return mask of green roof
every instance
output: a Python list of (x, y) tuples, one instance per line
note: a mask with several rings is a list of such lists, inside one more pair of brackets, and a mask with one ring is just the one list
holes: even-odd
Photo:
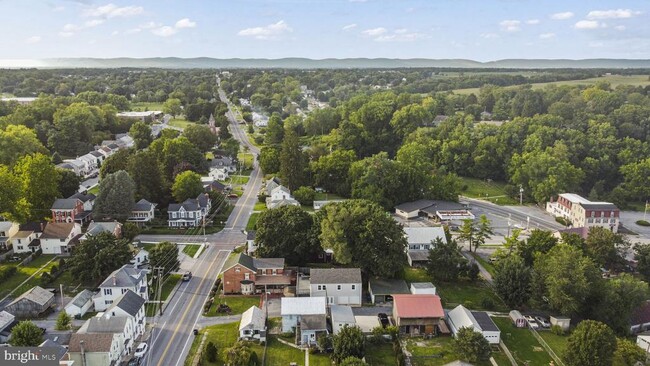
[(409, 294), (410, 294), (410, 290), (405, 281), (400, 279), (369, 279), (369, 290), (372, 294), (377, 295)]

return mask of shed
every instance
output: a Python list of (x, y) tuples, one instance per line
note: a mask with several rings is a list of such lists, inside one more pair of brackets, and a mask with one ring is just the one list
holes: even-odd
[(370, 334), (374, 328), (381, 326), (381, 324), (377, 316), (359, 315), (355, 315), (355, 325), (361, 329), (364, 334)]
[(343, 305), (330, 305), (330, 313), (332, 325), (332, 330), (335, 335), (346, 325), (351, 327), (356, 325), (356, 321), (351, 307)]
[(368, 286), (368, 290), (370, 294), (372, 303), (374, 304), (378, 303), (391, 302), (393, 301), (393, 295), (398, 294), (410, 294), (411, 292), (405, 281), (398, 279), (371, 279)]
[(73, 317), (83, 317), (90, 309), (93, 305), (92, 296), (93, 298), (94, 293), (86, 289), (85, 289), (78, 294), (66, 305), (64, 309), (67, 314)]
[(470, 311), (462, 305), (459, 305), (448, 313), (447, 318), (452, 332), (454, 336), (463, 328), (470, 328), (482, 334), (485, 339), (491, 344), (500, 344), (500, 330), (486, 312), (474, 311)]
[(637, 336), (636, 340), (636, 344), (647, 353), (650, 353), (650, 334), (642, 333)]
[(415, 283), (411, 283), (410, 290), (412, 294), (427, 294), (436, 295), (436, 287), (430, 282), (413, 282)]
[(396, 325), (399, 329), (400, 334), (404, 334), (413, 336), (430, 335), (448, 332), (448, 331), (443, 319), (445, 315), (441, 302), (440, 297), (436, 295), (422, 294), (415, 295), (411, 294), (394, 295), (393, 316)]
[(54, 304), (54, 294), (38, 286), (35, 286), (18, 297), (5, 307), (5, 310), (10, 313), (19, 318), (35, 318), (47, 311)]
[(0, 332), (4, 331), (7, 328), (15, 321), (15, 316), (11, 314), (6, 311), (1, 311), (0, 314)]
[(526, 320), (518, 310), (513, 310), (509, 312), (509, 316), (513, 322), (515, 326), (519, 328), (523, 328), (527, 327), (527, 322)]
[(557, 325), (561, 327), (563, 331), (568, 331), (570, 327), (570, 325), (571, 319), (566, 317), (556, 316), (550, 316), (550, 322), (552, 326)]
[(239, 327), (239, 339), (258, 339), (264, 343), (266, 340), (266, 318), (264, 313), (258, 306), (252, 306), (242, 314), (242, 316)]

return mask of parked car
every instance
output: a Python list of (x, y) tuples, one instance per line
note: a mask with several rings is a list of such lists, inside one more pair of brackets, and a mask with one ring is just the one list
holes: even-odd
[(136, 366), (140, 365), (141, 359), (142, 358), (136, 357), (135, 357), (128, 361), (128, 363), (127, 366)]
[(528, 323), (529, 326), (533, 329), (537, 329), (539, 328), (539, 324), (536, 321), (532, 316), (524, 316), (524, 317)]
[(183, 275), (182, 277), (182, 281), (190, 281), (190, 280), (192, 277), (192, 273), (190, 271), (186, 271)]
[(550, 322), (545, 318), (541, 316), (535, 316), (535, 320), (544, 328), (550, 328), (551, 326)]
[(147, 344), (143, 342), (138, 345), (135, 351), (134, 356), (139, 358), (144, 356), (146, 353), (148, 349), (148, 345)]
[(383, 328), (385, 328), (390, 325), (390, 323), (387, 314), (383, 313), (379, 313), (378, 316), (378, 318)]

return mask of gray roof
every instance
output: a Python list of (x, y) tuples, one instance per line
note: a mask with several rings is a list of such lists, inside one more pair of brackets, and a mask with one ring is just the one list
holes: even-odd
[(201, 208), (206, 208), (208, 205), (210, 201), (209, 195), (201, 193), (196, 199), (196, 200)]
[(404, 280), (398, 279), (370, 279), (369, 284), (369, 290), (372, 289), (372, 294), (377, 295), (407, 294), (411, 293), (409, 288)]
[(468, 210), (467, 206), (456, 202), (448, 201), (434, 201), (434, 204), (421, 210), (430, 214), (434, 214), (438, 211), (445, 211), (464, 210)]
[(104, 232), (113, 233), (117, 227), (121, 225), (118, 221), (114, 221), (112, 222), (91, 222), (88, 227), (86, 234), (91, 235), (97, 235)]
[(145, 300), (134, 292), (130, 290), (128, 290), (117, 299), (105, 312), (110, 312), (113, 308), (117, 307), (121, 309), (130, 315), (135, 317), (145, 303)]
[(430, 288), (435, 289), (435, 286), (430, 282), (414, 282), (410, 285), (414, 288), (421, 289), (425, 289)]
[(150, 211), (152, 204), (155, 208), (155, 204), (154, 204), (150, 202), (145, 199), (141, 199), (135, 204), (132, 210), (133, 211)]
[(310, 270), (310, 284), (339, 284), (346, 283), (353, 284), (362, 282), (360, 268), (333, 268), (323, 269), (315, 268)]
[(333, 323), (337, 322), (346, 323), (355, 323), (355, 318), (351, 307), (342, 305), (330, 305), (330, 312), (331, 318)]
[(264, 268), (268, 269), (277, 268), (284, 268), (285, 258), (254, 258), (250, 256), (243, 253), (239, 253), (236, 255), (228, 258), (226, 262), (223, 267), (222, 272), (223, 272), (231, 268), (237, 264), (241, 265), (251, 270), (255, 271), (259, 268)]
[(100, 317), (93, 317), (88, 320), (88, 325), (86, 329), (86, 333), (122, 333), (129, 318), (125, 317), (116, 316), (114, 317), (102, 316)]
[(11, 305), (25, 299), (32, 301), (42, 306), (46, 305), (50, 300), (54, 298), (54, 294), (51, 292), (40, 287), (40, 286), (36, 286), (22, 294), (13, 301), (7, 306)]
[(407, 255), (411, 260), (412, 261), (428, 261), (429, 259), (429, 254), (430, 254), (429, 250), (409, 250), (407, 254)]
[(137, 285), (140, 281), (140, 280), (146, 276), (146, 271), (138, 269), (135, 265), (127, 264), (117, 270), (107, 277), (99, 287), (133, 287)]
[(417, 200), (419, 201), (408, 202), (400, 204), (396, 206), (395, 207), (396, 210), (401, 210), (407, 212), (411, 212), (421, 210), (434, 204), (434, 200)]
[(75, 167), (71, 164), (67, 162), (65, 162), (55, 165), (59, 168), (64, 169), (74, 170)]
[(56, 352), (57, 360), (61, 360), (66, 353), (68, 352), (67, 348), (50, 339), (46, 339), (44, 342), (39, 345), (39, 347), (45, 347), (52, 348), (56, 349)]
[(70, 305), (71, 304), (80, 308), (84, 306), (87, 302), (91, 300), (94, 294), (94, 293), (86, 289), (84, 289), (84, 290), (75, 296), (68, 305)]
[(15, 319), (15, 315), (11, 314), (6, 311), (0, 311), (0, 331), (4, 330), (5, 328), (11, 324)]
[(589, 203), (580, 203), (585, 209), (596, 210), (618, 210), (617, 206), (612, 203), (604, 202), (593, 202)]
[(102, 156), (104, 155), (99, 152), (95, 150), (95, 151), (90, 152), (90, 154), (96, 157), (100, 157), (98, 158), (104, 157)]
[(169, 204), (168, 209), (168, 211), (179, 211), (182, 206), (186, 211), (196, 211), (200, 210), (200, 206), (198, 201), (195, 199), (188, 199), (182, 203), (179, 204), (175, 203)]
[(489, 315), (485, 312), (479, 311), (471, 311), (472, 314), (475, 319), (478, 323), (480, 327), (483, 331), (500, 331)]
[(78, 199), (82, 201), (83, 202), (91, 201), (96, 199), (96, 197), (94, 194), (90, 193), (84, 194), (80, 192), (78, 192), (68, 198), (71, 199)]
[(75, 198), (70, 198), (68, 199), (56, 199), (52, 206), (52, 209), (61, 209), (70, 210), (75, 208), (79, 200)]
[(284, 268), (285, 260), (284, 258), (253, 258), (253, 266), (257, 269), (263, 268), (266, 269), (280, 268)]
[(327, 322), (325, 314), (321, 314), (317, 315), (300, 315), (300, 327), (302, 331), (307, 330), (327, 330)]

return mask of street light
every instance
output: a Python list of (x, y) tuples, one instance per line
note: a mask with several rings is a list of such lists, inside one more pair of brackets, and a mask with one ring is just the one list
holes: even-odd
[(520, 185), (520, 191), (519, 189), (520, 195), (520, 205), (524, 204), (523, 203), (523, 194), (524, 190), (522, 185)]

